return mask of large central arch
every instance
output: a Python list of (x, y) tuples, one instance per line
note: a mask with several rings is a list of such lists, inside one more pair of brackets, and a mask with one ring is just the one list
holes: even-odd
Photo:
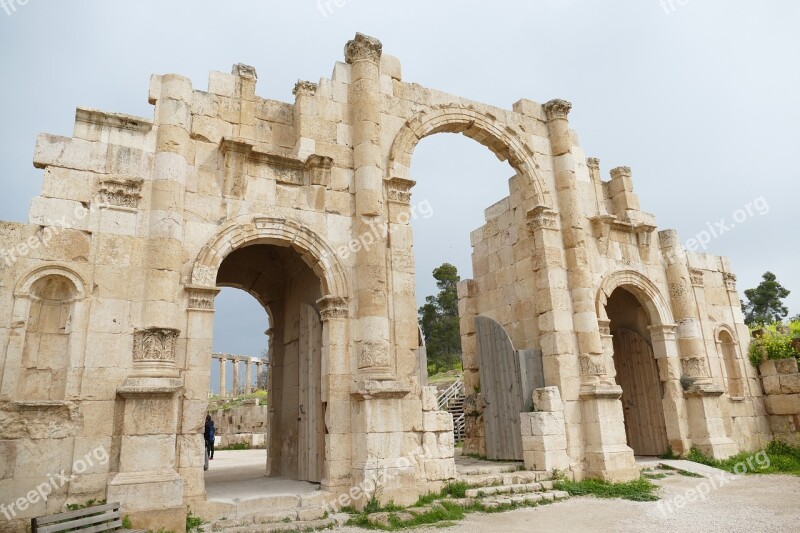
[(487, 147), (502, 161), (507, 161), (522, 176), (527, 180), (530, 186), (528, 198), (532, 200), (531, 208), (538, 206), (552, 207), (550, 196), (544, 180), (537, 170), (538, 166), (534, 161), (533, 152), (525, 143), (520, 140), (521, 134), (489, 113), (479, 111), (473, 107), (456, 104), (445, 104), (422, 112), (407, 121), (395, 138), (390, 152), (387, 169), (388, 178), (398, 178), (409, 179), (412, 155), (417, 145), (423, 138), (438, 133), (461, 133)]

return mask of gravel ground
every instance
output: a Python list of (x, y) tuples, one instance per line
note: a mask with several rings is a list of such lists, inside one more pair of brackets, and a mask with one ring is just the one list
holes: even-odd
[[(659, 495), (661, 499), (655, 502), (634, 502), (623, 500), (608, 500), (589, 497), (574, 497), (569, 500), (541, 507), (494, 514), (469, 514), (465, 520), (450, 528), (421, 528), (413, 531), (446, 531), (483, 533), (530, 532), (535, 530), (573, 532), (621, 531), (628, 532), (800, 532), (800, 506), (797, 499), (800, 494), (800, 477), (771, 475), (740, 476), (720, 486), (720, 481), (676, 475), (653, 481), (660, 486)], [(674, 497), (692, 494), (686, 491), (699, 488), (704, 482), (709, 491), (704, 500), (700, 499), (677, 508)], [(346, 527), (338, 530), (343, 533), (353, 533), (367, 531), (359, 528)], [(673, 513), (669, 511), (668, 504), (672, 505)]]

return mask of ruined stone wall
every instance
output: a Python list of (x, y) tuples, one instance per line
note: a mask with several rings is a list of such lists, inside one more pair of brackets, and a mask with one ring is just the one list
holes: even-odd
[(775, 439), (793, 446), (800, 446), (800, 372), (798, 372), (798, 361), (794, 358), (780, 360), (768, 360), (760, 363), (759, 370), (764, 389), (765, 397), (766, 411), (769, 416), (769, 424)]
[(258, 399), (244, 401), (243, 405), (227, 409), (218, 409), (208, 411), (215, 423), (216, 436), (219, 437), (217, 447), (225, 447), (236, 444), (245, 443), (251, 448), (262, 448), (266, 446), (266, 438), (268, 431), (268, 420), (269, 408), (268, 404), (261, 404)]

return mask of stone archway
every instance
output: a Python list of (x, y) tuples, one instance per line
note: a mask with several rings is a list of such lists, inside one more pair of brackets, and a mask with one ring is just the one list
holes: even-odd
[[(210, 371), (213, 324), (214, 298), (219, 290), (217, 281), (226, 258), (256, 247), (286, 252), (304, 263), (319, 282), (319, 294), (323, 297), (310, 302), (321, 323), (321, 345), (318, 349), (320, 382), (316, 390), (327, 407), (319, 416), (321, 421), (323, 416), (327, 430), (324, 441), (324, 464), (315, 480), (320, 482), (324, 490), (333, 490), (349, 484), (340, 465), (336, 472), (332, 472), (331, 466), (335, 461), (330, 443), (344, 438), (348, 429), (338, 424), (332, 426), (328, 421), (334, 417), (338, 420), (349, 418), (349, 391), (330, 384), (338, 384), (347, 378), (350, 366), (349, 336), (348, 283), (342, 267), (333, 251), (321, 237), (298, 221), (293, 219), (250, 215), (232, 219), (223, 226), (201, 251), (192, 269), (191, 283), (185, 287), (188, 294), (187, 319), (187, 375), (197, 375), (197, 380), (187, 379), (185, 395), (198, 402), (207, 392)], [(186, 500), (202, 501), (206, 498), (201, 482), (187, 489)], [(196, 436), (195, 425), (199, 420), (184, 421), (180, 431), (188, 436)], [(235, 283), (235, 276), (223, 280), (223, 285), (230, 286)], [(302, 312), (309, 314), (308, 309), (303, 307)]]
[[(631, 375), (618, 376), (620, 359), (614, 350), (620, 351), (622, 346), (639, 347), (633, 352), (646, 352), (647, 373), (651, 377), (649, 386), (660, 391), (660, 401), (652, 402), (642, 414), (652, 410), (660, 403), (661, 411), (657, 416), (654, 427), (660, 427), (662, 415), (668, 446), (679, 454), (689, 450), (687, 411), (680, 380), (681, 367), (676, 336), (677, 328), (668, 302), (656, 285), (642, 273), (632, 270), (621, 270), (610, 273), (603, 277), (596, 298), (596, 308), (607, 365), (613, 371), (609, 376), (623, 386), (626, 380), (630, 383)], [(638, 331), (630, 332), (633, 328), (621, 328), (627, 331), (618, 330), (615, 338), (607, 308), (611, 297), (619, 290), (623, 290), (632, 296), (635, 305), (642, 308), (646, 322)], [(630, 357), (625, 364), (632, 362)], [(655, 366), (650, 365), (654, 358)], [(645, 396), (645, 401), (652, 398)]]
[(537, 170), (538, 166), (534, 161), (533, 152), (521, 139), (522, 135), (509, 125), (503, 123), (491, 114), (482, 112), (470, 106), (455, 104), (446, 104), (424, 111), (409, 119), (394, 139), (388, 161), (387, 178), (409, 179), (412, 155), (417, 145), (423, 138), (438, 133), (460, 133), (487, 147), (502, 161), (507, 161), (522, 176), (527, 180), (527, 190), (528, 208), (532, 209), (538, 206), (553, 206), (546, 183)]

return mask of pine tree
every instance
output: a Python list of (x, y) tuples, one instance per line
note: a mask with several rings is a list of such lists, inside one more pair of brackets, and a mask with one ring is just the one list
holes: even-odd
[(767, 324), (782, 321), (788, 314), (788, 310), (782, 301), (791, 293), (777, 281), (775, 274), (768, 271), (761, 276), (763, 280), (756, 288), (744, 290), (747, 301), (742, 303), (745, 314), (745, 323), (749, 325), (754, 324)]
[(461, 359), (461, 344), (459, 324), (457, 286), (459, 278), (456, 267), (449, 263), (445, 263), (433, 270), (433, 276), (437, 281), (439, 292), (436, 296), (427, 296), (425, 305), (419, 308), (419, 321), (426, 343), (426, 348), (429, 364), (434, 367), (434, 371), (452, 369)]

